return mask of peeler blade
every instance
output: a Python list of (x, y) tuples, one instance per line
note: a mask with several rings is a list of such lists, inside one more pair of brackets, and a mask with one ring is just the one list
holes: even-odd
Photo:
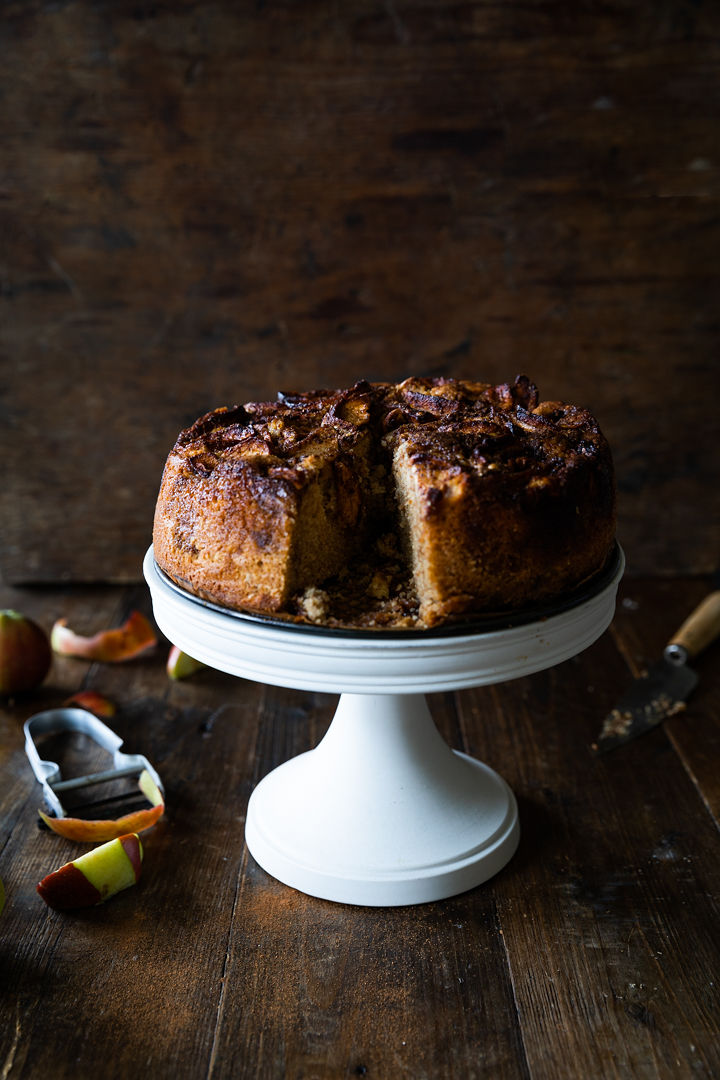
[[(99, 784), (133, 776), (138, 777), (144, 770), (149, 773), (162, 794), (164, 788), (156, 771), (144, 755), (122, 753), (123, 740), (97, 717), (88, 711), (77, 708), (58, 708), (35, 714), (24, 723), (26, 753), (34, 773), (41, 785), (46, 806), (55, 817), (61, 818), (67, 816), (60, 795), (66, 791), (77, 791)], [(39, 736), (63, 734), (73, 732), (87, 736), (112, 756), (112, 768), (93, 772), (63, 780), (59, 765), (55, 762), (42, 759), (35, 741)]]

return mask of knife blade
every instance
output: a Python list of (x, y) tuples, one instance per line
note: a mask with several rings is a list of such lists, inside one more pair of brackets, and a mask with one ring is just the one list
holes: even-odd
[(685, 709), (688, 698), (697, 685), (698, 676), (688, 663), (714, 641), (720, 633), (720, 590), (709, 594), (688, 617), (666, 645), (661, 659), (634, 681), (615, 707), (606, 715), (598, 739), (590, 748), (597, 754), (609, 751), (651, 730), (668, 718)]

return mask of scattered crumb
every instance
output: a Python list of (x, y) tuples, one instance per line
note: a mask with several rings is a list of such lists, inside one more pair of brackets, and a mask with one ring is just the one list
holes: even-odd
[(389, 575), (377, 571), (372, 578), (367, 589), (368, 595), (376, 599), (387, 599), (390, 594), (390, 582)]
[(634, 714), (630, 711), (622, 712), (617, 709), (613, 709), (608, 715), (605, 720), (601, 734), (601, 738), (605, 739), (609, 738), (625, 736), (630, 728)]
[(680, 701), (673, 701), (667, 694), (661, 694), (656, 698), (644, 705), (642, 709), (628, 710), (613, 709), (606, 717), (601, 734), (601, 740), (612, 738), (625, 738), (635, 725), (642, 725), (641, 730), (658, 723), (665, 719), (677, 714), (685, 709), (685, 703)]
[(315, 586), (310, 586), (305, 590), (300, 599), (300, 606), (303, 612), (312, 622), (321, 623), (327, 620), (329, 609), (329, 596), (325, 591)]

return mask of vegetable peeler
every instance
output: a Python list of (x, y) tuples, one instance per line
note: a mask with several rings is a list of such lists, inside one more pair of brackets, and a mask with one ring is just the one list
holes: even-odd
[[(144, 755), (123, 753), (120, 749), (124, 741), (98, 718), (84, 709), (69, 707), (48, 710), (30, 717), (24, 724), (26, 752), (35, 776), (41, 782), (45, 801), (50, 811), (58, 818), (64, 818), (66, 813), (59, 796), (62, 792), (80, 789), (112, 780), (148, 773), (162, 794), (163, 788), (158, 774)], [(112, 755), (113, 768), (63, 780), (57, 763), (41, 759), (34, 739), (41, 735), (75, 732), (88, 736)]]

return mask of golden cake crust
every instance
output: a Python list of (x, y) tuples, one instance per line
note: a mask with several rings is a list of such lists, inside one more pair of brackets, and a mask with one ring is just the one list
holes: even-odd
[[(343, 391), (311, 391), (209, 413), (180, 435), (166, 465), (156, 509), (153, 535), (155, 559), (182, 586), (231, 608), (303, 617), (310, 621), (363, 625), (436, 626), (453, 619), (489, 611), (524, 608), (563, 595), (602, 568), (614, 543), (615, 495), (611, 453), (595, 419), (587, 410), (558, 402), (541, 402), (536, 387), (523, 375), (510, 385), (413, 377), (398, 384), (362, 383)], [(402, 552), (386, 553), (394, 532), (402, 539)], [(333, 588), (344, 599), (334, 616)]]
[(369, 395), (362, 393), (314, 392), (272, 403), (255, 403), (212, 411), (181, 434), (167, 459), (155, 513), (153, 540), (156, 561), (170, 576), (190, 590), (229, 607), (262, 612), (281, 612), (295, 589), (340, 570), (363, 517), (362, 485), (366, 477), (365, 459), (368, 447)]
[(434, 625), (452, 616), (477, 611), (529, 607), (569, 591), (604, 565), (614, 540), (615, 524), (612, 466), (605, 441), (588, 412), (554, 403), (533, 412), (517, 408), (482, 417), (466, 417), (429, 429), (423, 426), (401, 428), (390, 439), (393, 445), (395, 478), (421, 599), (420, 613), (426, 625)]

